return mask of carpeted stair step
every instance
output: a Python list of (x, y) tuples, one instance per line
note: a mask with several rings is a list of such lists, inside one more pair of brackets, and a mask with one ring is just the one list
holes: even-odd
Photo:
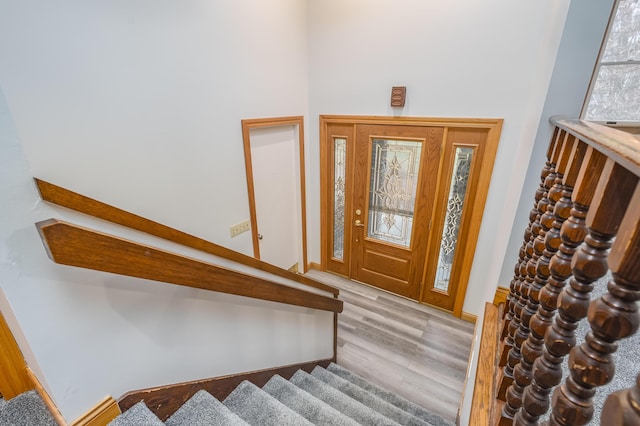
[(0, 398), (0, 412), (3, 409), (7, 402), (2, 398)]
[(32, 390), (21, 394), (10, 400), (5, 402), (0, 412), (0, 425), (23, 426), (31, 426), (35, 425), (42, 426), (57, 426), (57, 423), (36, 391)]
[(200, 390), (195, 394), (172, 415), (166, 420), (165, 424), (169, 426), (193, 425), (202, 426), (211, 426), (222, 425), (237, 426), (248, 425), (245, 421), (206, 391)]
[(243, 381), (222, 403), (252, 426), (274, 426), (291, 425), (310, 426), (313, 424), (299, 414), (284, 405), (272, 396), (248, 381)]
[(164, 424), (143, 402), (139, 402), (117, 417), (107, 425), (109, 426), (163, 426)]
[(359, 424), (354, 420), (344, 415), (331, 406), (322, 401), (278, 375), (275, 375), (261, 388), (266, 392), (271, 395), (285, 405), (295, 411), (315, 425), (358, 426)]
[(327, 370), (347, 380), (352, 383), (377, 396), (413, 415), (434, 426), (454, 426), (453, 422), (449, 421), (434, 413), (428, 411), (414, 403), (384, 389), (372, 383), (358, 375), (332, 362), (327, 368)]
[(345, 394), (327, 384), (321, 380), (299, 369), (291, 378), (290, 382), (297, 386), (333, 407), (345, 415), (364, 425), (380, 425), (397, 426), (398, 423), (384, 416), (370, 408), (351, 398), (345, 397)]
[(395, 406), (358, 386), (334, 374), (317, 365), (312, 372), (311, 375), (319, 379), (348, 396), (402, 425), (411, 426), (431, 426), (427, 423), (409, 413)]

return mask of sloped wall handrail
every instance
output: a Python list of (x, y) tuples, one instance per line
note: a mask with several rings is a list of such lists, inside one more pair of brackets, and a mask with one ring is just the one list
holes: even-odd
[(56, 263), (95, 270), (225, 293), (288, 304), (338, 313), (342, 311), (342, 301), (270, 281), (183, 256), (61, 221), (51, 219), (36, 224), (47, 250), (49, 257)]
[(246, 255), (170, 227), (80, 194), (37, 178), (34, 178), (43, 200), (114, 223), (190, 247), (282, 277), (331, 293), (335, 296), (339, 295), (339, 290), (331, 286), (316, 281), (304, 276), (278, 267), (250, 256)]

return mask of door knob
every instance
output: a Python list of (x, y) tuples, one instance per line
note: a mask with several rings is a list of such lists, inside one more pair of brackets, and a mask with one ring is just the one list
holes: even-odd
[(365, 225), (358, 219), (356, 219), (354, 223), (355, 226), (360, 227), (364, 227)]
[(258, 239), (261, 240), (263, 239), (263, 235), (262, 234), (258, 234)]

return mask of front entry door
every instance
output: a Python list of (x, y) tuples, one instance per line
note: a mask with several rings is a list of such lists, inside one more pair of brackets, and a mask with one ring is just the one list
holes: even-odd
[(350, 217), (352, 223), (351, 274), (352, 278), (413, 299), (419, 299), (421, 279), (425, 261), (431, 218), (436, 192), (440, 153), (444, 133), (442, 127), (416, 127), (381, 125), (358, 125), (356, 137), (353, 174), (353, 204)]
[(461, 315), (502, 123), (501, 119), (440, 119), (395, 117), (321, 116), (321, 188), (322, 268), (409, 298), (452, 311), (457, 317)]

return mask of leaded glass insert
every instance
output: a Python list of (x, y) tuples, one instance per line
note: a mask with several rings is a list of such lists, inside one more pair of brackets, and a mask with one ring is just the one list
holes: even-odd
[(373, 139), (370, 182), (368, 222), (368, 237), (406, 247), (410, 246), (414, 210), (422, 143), (415, 141)]
[(455, 152), (454, 165), (449, 192), (444, 226), (442, 235), (434, 288), (443, 291), (448, 291), (451, 275), (452, 268), (458, 237), (469, 179), (473, 153), (474, 149), (470, 147), (457, 147)]
[(345, 203), (346, 155), (346, 139), (342, 138), (334, 138), (334, 206), (333, 210), (334, 214), (333, 229), (333, 257), (342, 261), (344, 254), (344, 237)]

